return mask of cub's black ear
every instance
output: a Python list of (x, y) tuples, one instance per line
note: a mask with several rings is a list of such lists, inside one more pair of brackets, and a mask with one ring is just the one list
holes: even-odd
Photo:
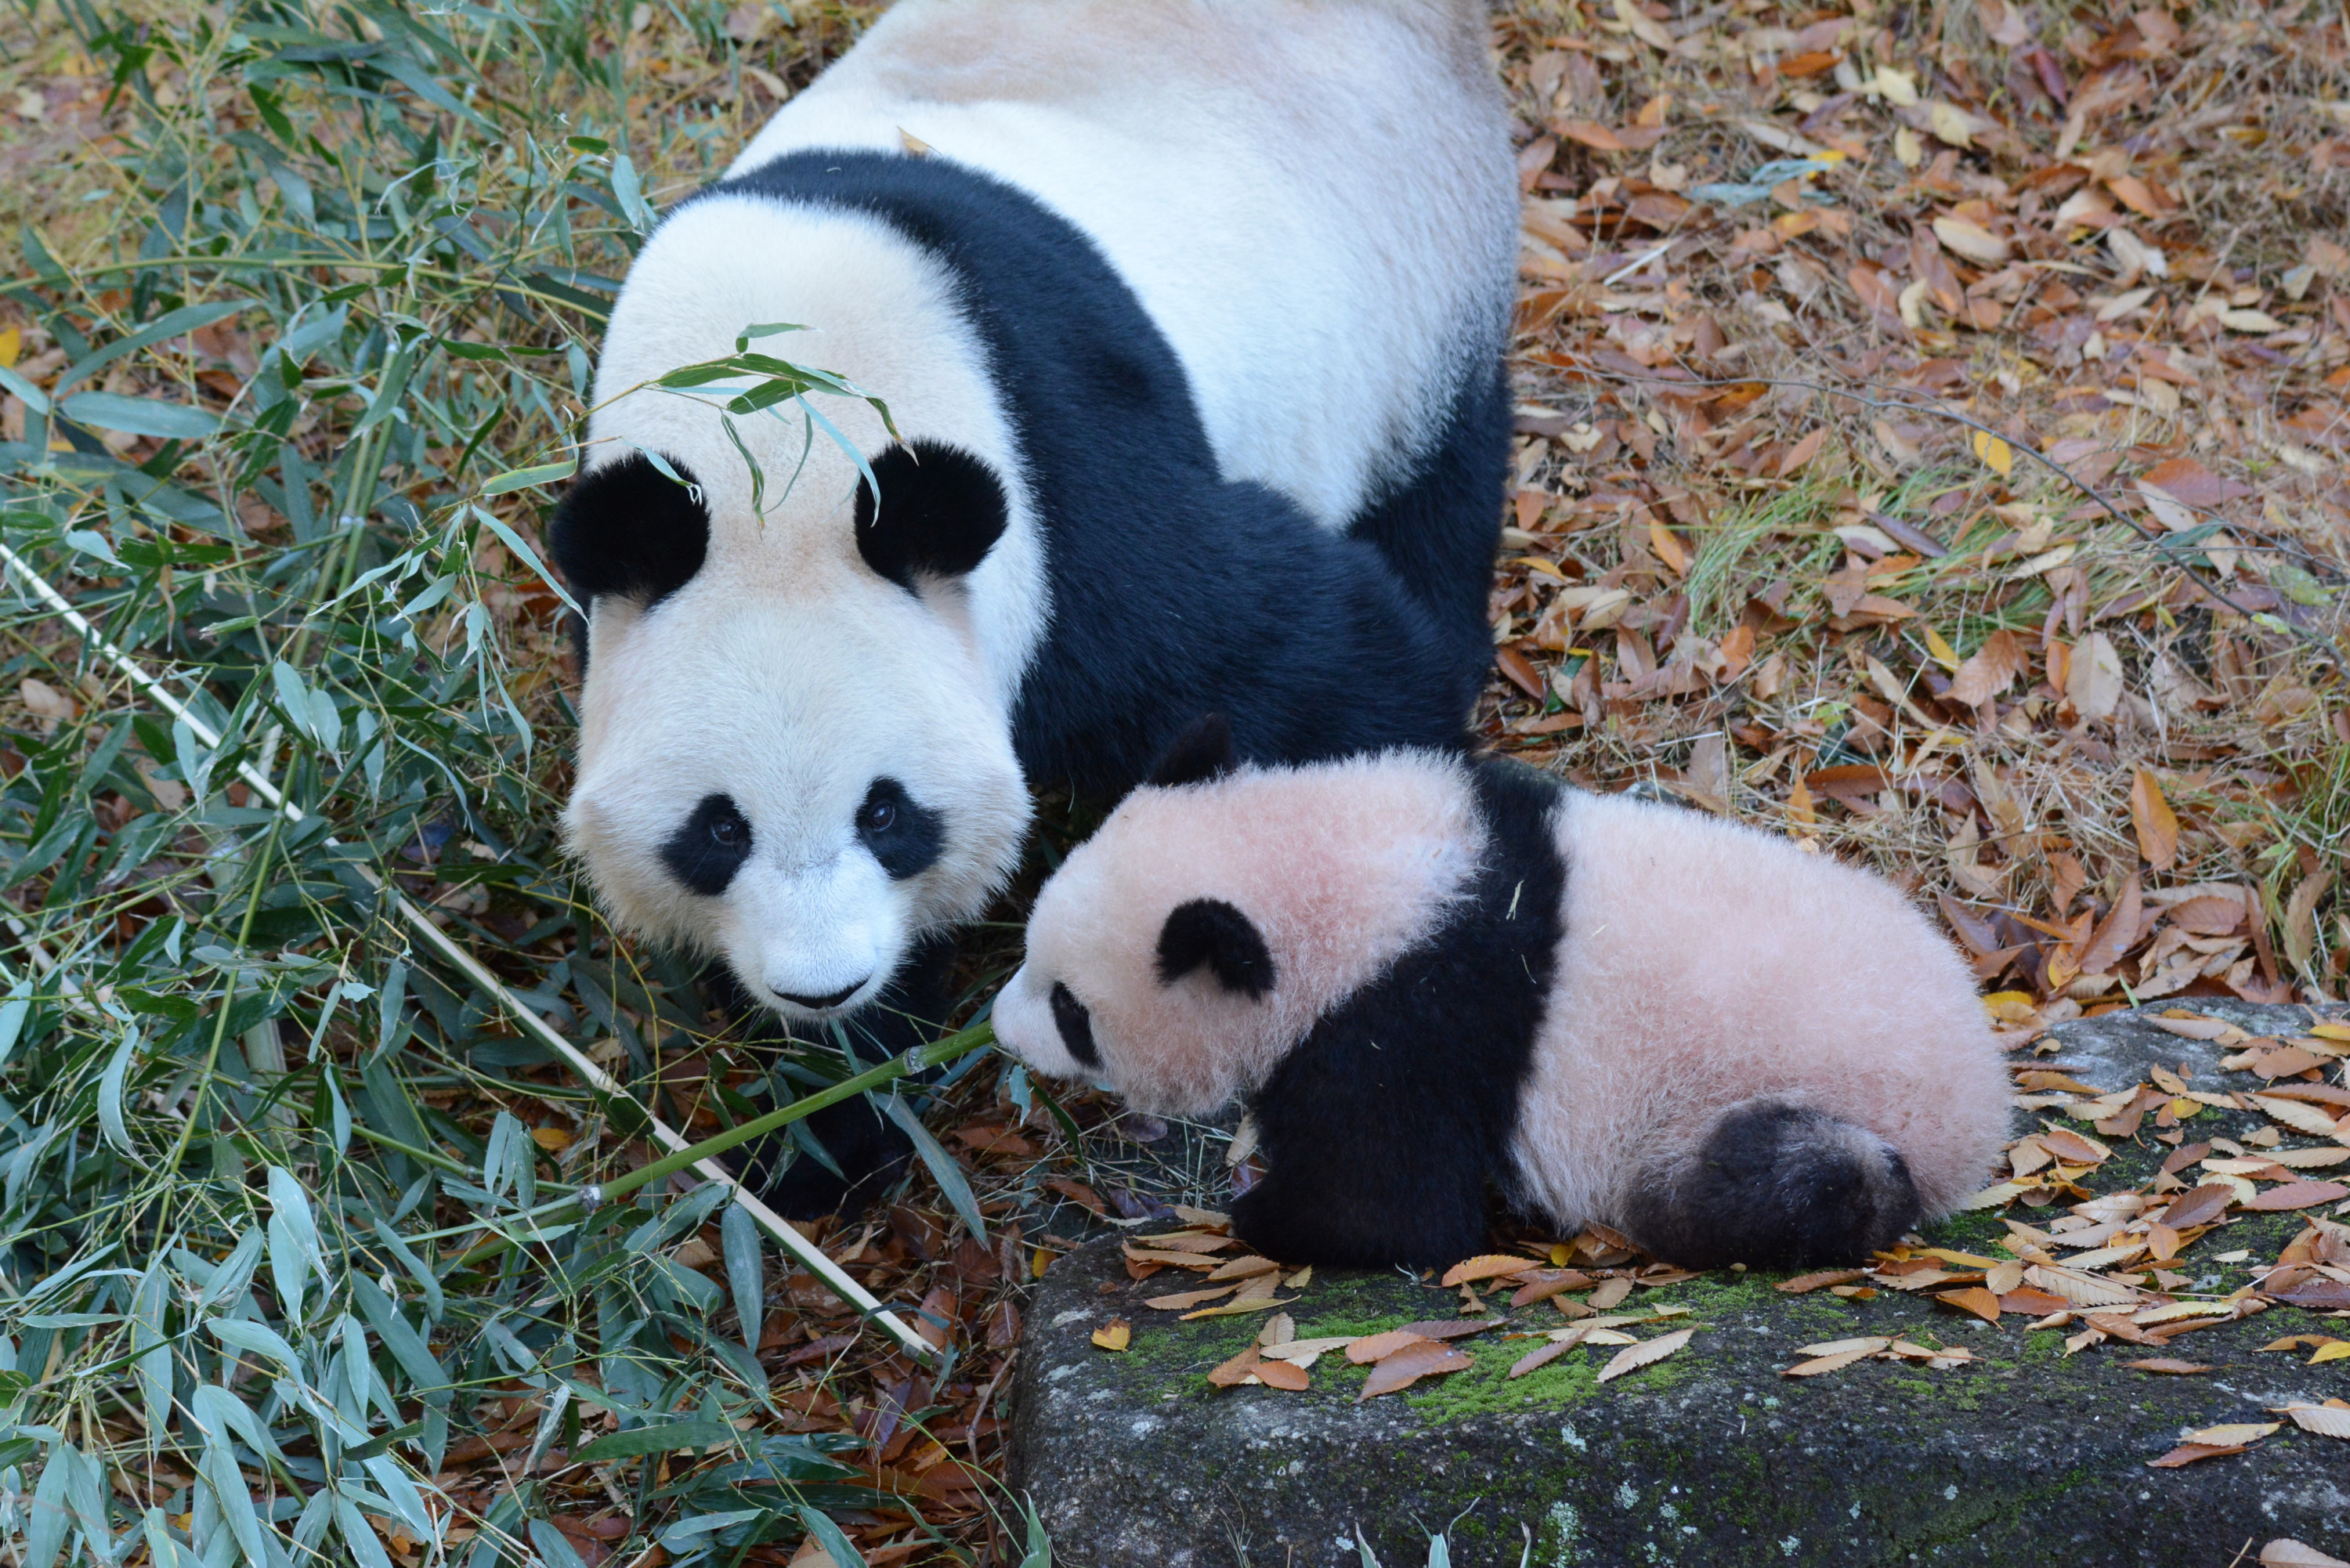
[(687, 584), (702, 567), (707, 553), (711, 519), (690, 472), (673, 459), (665, 459), (684, 483), (670, 479), (642, 452), (596, 468), (573, 483), (557, 505), (550, 531), (550, 546), (556, 566), (583, 607), (605, 594), (631, 598), (650, 608)]
[(1228, 901), (1201, 898), (1180, 904), (1168, 917), (1158, 943), (1157, 968), (1162, 984), (1170, 984), (1201, 965), (1206, 965), (1225, 988), (1259, 1000), (1273, 989), (1276, 979), (1275, 963), (1261, 933), (1244, 914)]
[(1197, 720), (1176, 739), (1159, 759), (1146, 782), (1156, 786), (1170, 786), (1214, 781), (1231, 772), (1235, 764), (1234, 745), (1229, 723), (1221, 713), (1211, 712)]
[(880, 490), (878, 504), (872, 489), (860, 479), (855, 500), (855, 538), (863, 559), (876, 574), (911, 591), (918, 576), (954, 577), (967, 574), (980, 564), (1008, 525), (1008, 502), (1001, 481), (983, 460), (959, 448), (919, 441), (910, 446), (893, 446), (869, 462)]

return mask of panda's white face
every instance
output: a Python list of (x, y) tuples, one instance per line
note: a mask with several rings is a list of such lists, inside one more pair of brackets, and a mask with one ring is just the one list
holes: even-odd
[(953, 611), (953, 586), (920, 597), (847, 562), (803, 562), (806, 577), (791, 591), (746, 596), (739, 586), (697, 579), (645, 610), (627, 597), (599, 597), (592, 618), (578, 780), (566, 817), (568, 839), (609, 909), (625, 928), (724, 959), (747, 991), (788, 1018), (833, 1016), (871, 1001), (921, 931), (976, 916), (1014, 865), (1032, 809), (1003, 712)]

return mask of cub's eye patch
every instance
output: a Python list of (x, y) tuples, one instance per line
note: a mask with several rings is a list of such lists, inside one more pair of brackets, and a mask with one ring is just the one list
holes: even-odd
[(1091, 1031), (1089, 1012), (1062, 983), (1055, 982), (1050, 995), (1051, 1009), (1064, 1044), (1073, 1058), (1086, 1065), (1098, 1068), (1102, 1063)]
[(876, 778), (854, 819), (858, 838), (893, 879), (902, 880), (918, 875), (936, 862), (943, 849), (945, 828), (942, 815), (923, 806), (895, 778)]
[(752, 826), (727, 794), (712, 794), (705, 796), (660, 848), (661, 860), (689, 890), (708, 898), (723, 894), (753, 849)]

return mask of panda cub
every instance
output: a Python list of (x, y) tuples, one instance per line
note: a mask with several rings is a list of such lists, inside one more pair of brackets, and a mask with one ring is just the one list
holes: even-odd
[(1026, 960), (993, 1008), (998, 1039), (1039, 1073), (1090, 1079), (1154, 1114), (1207, 1116), (1237, 1101), (1252, 1112), (1270, 1172), (1232, 1204), (1235, 1231), (1259, 1251), (1294, 1262), (1439, 1268), (1481, 1250), (1489, 1176), (1518, 1207), (1569, 1230), (1597, 1220), (1685, 1267), (1850, 1263), (1956, 1206), (1985, 1179), (2007, 1128), (2008, 1075), (1969, 973), (1952, 950), (1886, 881), (1759, 832), (1674, 806), (1583, 793), (1515, 763), (1407, 749), (1304, 767), (1233, 766), (1225, 727), (1211, 719), (1195, 729), (1044, 886), (1028, 926)]

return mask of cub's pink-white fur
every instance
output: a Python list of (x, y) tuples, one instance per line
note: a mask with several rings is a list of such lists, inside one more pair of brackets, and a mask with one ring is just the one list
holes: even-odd
[(1872, 1131), (1903, 1155), (1926, 1216), (1940, 1217), (1982, 1186), (2004, 1137), (2009, 1079), (1970, 976), (1951, 947), (1887, 881), (1764, 833), (1684, 808), (1573, 791), (1557, 814), (1557, 839), (1567, 864), (1566, 917), (1551, 1010), (1542, 1027), (1513, 1157), (1523, 1199), (1565, 1223), (1622, 1211), (1625, 1177), (1643, 1165), (1655, 1139), (1689, 1140), (1731, 1104), (1766, 1094), (1795, 1101)]
[[(1544, 825), (1565, 867), (1562, 932), (1509, 1149), (1495, 1164), (1513, 1199), (1565, 1228), (1655, 1214), (1720, 1147), (1707, 1142), (1732, 1108), (1778, 1104), (1834, 1119), (1808, 1136), (1849, 1148), (1867, 1168), (1898, 1153), (1926, 1219), (1948, 1213), (1986, 1179), (2005, 1132), (2008, 1076), (1970, 974), (1950, 945), (1884, 879), (1751, 828), (1678, 807), (1562, 788)], [(1436, 753), (1399, 752), (1310, 767), (1243, 767), (1206, 782), (1137, 789), (1040, 892), (1029, 928), (1027, 961), (996, 1002), (995, 1027), (1005, 1044), (1045, 1074), (1095, 1078), (1145, 1111), (1201, 1116), (1253, 1095), (1326, 1015), (1440, 929), (1491, 849), (1471, 781), (1475, 763)], [(1260, 1001), (1195, 971), (1171, 980), (1153, 969), (1154, 943), (1172, 909), (1198, 898), (1231, 904), (1260, 932), (1279, 979)], [(1090, 1012), (1098, 1065), (1078, 1063), (1057, 1033), (1049, 996), (1062, 985)]]

